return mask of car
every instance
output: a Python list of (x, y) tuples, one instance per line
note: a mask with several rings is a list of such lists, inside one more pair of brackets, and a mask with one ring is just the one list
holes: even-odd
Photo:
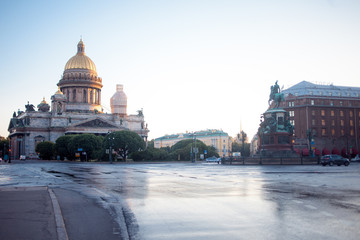
[(24, 155), (20, 155), (20, 160), (26, 160), (26, 156)]
[(219, 164), (221, 162), (221, 158), (218, 158), (214, 156), (212, 157), (206, 158), (206, 162), (215, 162)]
[(320, 163), (324, 166), (328, 165), (331, 166), (335, 164), (339, 166), (341, 165), (348, 166), (350, 163), (349, 159), (343, 157), (338, 155), (324, 155), (326, 156), (322, 156), (321, 159)]
[(358, 153), (354, 158), (351, 159), (351, 162), (360, 162), (360, 157)]

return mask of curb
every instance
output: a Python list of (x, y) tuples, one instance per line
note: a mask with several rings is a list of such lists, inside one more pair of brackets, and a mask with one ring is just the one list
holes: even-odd
[(52, 189), (48, 188), (48, 191), (50, 195), (52, 202), (55, 218), (58, 240), (69, 240), (65, 226), (64, 220), (62, 214), (59, 203), (58, 202), (56, 196), (53, 191)]

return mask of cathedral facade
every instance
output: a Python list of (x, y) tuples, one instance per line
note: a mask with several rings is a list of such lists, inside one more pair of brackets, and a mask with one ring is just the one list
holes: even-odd
[(58, 137), (69, 134), (78, 134), (89, 133), (104, 136), (110, 132), (116, 131), (129, 130), (138, 133), (146, 143), (149, 131), (145, 122), (142, 110), (139, 110), (137, 114), (127, 115), (127, 97), (123, 90), (123, 85), (116, 85), (116, 91), (110, 100), (111, 110), (111, 114), (103, 112), (101, 101), (102, 78), (97, 75), (96, 67), (93, 61), (89, 57), (85, 55), (85, 45), (81, 39), (77, 46), (77, 51), (76, 55), (70, 58), (66, 64), (62, 77), (58, 83), (58, 90), (51, 97), (51, 106), (44, 100), (36, 107), (29, 103), (25, 106), (26, 110), (22, 111), (14, 112), (8, 127), (11, 151), (10, 155), (12, 159), (18, 159), (20, 155), (24, 155), (28, 158), (37, 157), (35, 150), (36, 146), (39, 142), (48, 141), (55, 142)]

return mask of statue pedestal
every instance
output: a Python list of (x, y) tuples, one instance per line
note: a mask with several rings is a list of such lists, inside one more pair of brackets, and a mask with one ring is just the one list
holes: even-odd
[(267, 110), (263, 115), (264, 117), (264, 122), (262, 122), (262, 128), (260, 136), (260, 145), (261, 155), (266, 156), (290, 156), (295, 154), (292, 144), (292, 132), (291, 125), (289, 122), (289, 117), (287, 113), (284, 109), (276, 108)]

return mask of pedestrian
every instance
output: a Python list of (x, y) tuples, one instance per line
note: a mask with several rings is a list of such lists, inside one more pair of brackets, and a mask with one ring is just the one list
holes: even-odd
[(8, 159), (10, 164), (12, 162), (10, 161), (7, 154), (5, 154), (4, 157), (4, 161), (7, 162), (8, 162)]

